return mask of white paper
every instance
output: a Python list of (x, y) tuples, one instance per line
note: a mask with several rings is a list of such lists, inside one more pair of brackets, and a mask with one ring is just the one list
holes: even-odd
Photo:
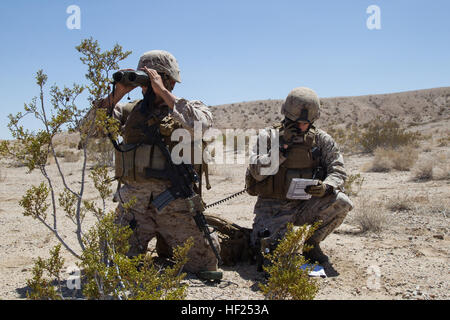
[[(311, 277), (319, 277), (326, 278), (327, 276), (323, 267), (319, 265), (315, 265), (317, 266), (307, 274)], [(305, 264), (301, 266), (300, 269), (310, 269), (314, 266), (310, 264)]]
[(304, 191), (307, 186), (313, 185), (317, 185), (318, 184), (318, 180), (308, 179), (297, 178), (293, 178), (290, 185), (287, 195), (287, 199), (296, 200), (309, 200), (312, 196)]

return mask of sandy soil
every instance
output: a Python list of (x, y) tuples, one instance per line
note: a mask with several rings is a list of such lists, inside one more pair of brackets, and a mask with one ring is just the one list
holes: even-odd
[[(358, 195), (353, 197), (355, 208), (340, 227), (323, 242), (323, 249), (330, 257), (336, 270), (340, 273), (338, 277), (319, 279), (321, 289), (316, 299), (450, 299), (450, 266), (449, 211), (448, 201), (450, 194), (449, 180), (418, 182), (411, 181), (409, 172), (378, 173), (361, 172), (361, 167), (373, 160), (367, 156), (351, 156), (346, 159), (349, 173), (360, 172), (365, 180)], [(30, 277), (33, 259), (39, 256), (47, 258), (49, 249), (58, 242), (43, 225), (29, 217), (23, 217), (18, 202), (25, 189), (42, 181), (38, 172), (26, 175), (24, 168), (7, 168), (2, 170), (6, 180), (2, 183), (0, 218), (0, 298), (5, 299), (23, 299), (26, 288), (26, 279)], [(240, 264), (234, 267), (223, 267), (224, 279), (220, 284), (210, 285), (205, 284), (192, 275), (187, 276), (189, 299), (263, 299), (257, 285), (262, 278), (254, 265)], [(243, 188), (242, 178), (246, 167), (242, 165), (213, 168), (212, 182), (213, 188), (206, 194), (205, 199), (208, 204)], [(251, 227), (253, 216), (252, 211), (256, 198), (245, 195), (210, 209), (208, 213), (216, 214), (243, 226)], [(387, 218), (387, 222), (380, 234), (371, 233), (361, 234), (357, 225), (351, 218), (367, 205), (366, 194), (372, 205), (378, 206)], [(412, 198), (420, 199), (415, 208), (405, 211), (391, 211), (384, 206), (390, 199), (406, 194)], [(65, 240), (76, 248), (73, 226), (60, 217), (59, 229)], [(71, 173), (68, 181), (75, 184), (80, 180), (77, 171), (80, 163), (63, 163), (64, 169)], [(75, 259), (65, 251), (66, 267), (74, 266)], [(56, 175), (54, 164), (50, 170)], [(91, 194), (92, 187), (88, 187), (87, 194)]]
[[(365, 179), (359, 194), (352, 197), (355, 206), (341, 226), (323, 242), (323, 249), (329, 256), (339, 276), (319, 280), (320, 290), (316, 299), (450, 299), (450, 258), (449, 217), (450, 182), (448, 178), (450, 146), (439, 144), (437, 138), (449, 136), (448, 120), (434, 121), (416, 128), (427, 134), (434, 133), (435, 137), (422, 143), (419, 159), (440, 159), (447, 171), (446, 178), (417, 181), (413, 181), (414, 171), (393, 171), (385, 173), (367, 172), (367, 167), (373, 160), (372, 156), (357, 154), (345, 155), (346, 167), (349, 174), (360, 174)], [(45, 226), (29, 217), (24, 217), (18, 202), (29, 187), (44, 181), (39, 171), (26, 175), (26, 168), (12, 166), (3, 162), (0, 173), (0, 299), (25, 299), (26, 281), (30, 277), (34, 259), (39, 256), (48, 258), (48, 251), (58, 242)], [(256, 266), (243, 263), (233, 267), (224, 267), (224, 280), (219, 284), (205, 284), (192, 275), (187, 277), (189, 299), (264, 299), (257, 287), (263, 276), (256, 272)], [(211, 203), (243, 189), (245, 165), (212, 165), (211, 176), (212, 190), (205, 192), (205, 203)], [(207, 211), (246, 227), (251, 227), (256, 198), (244, 195)], [(356, 217), (368, 210), (377, 211), (386, 221), (379, 233), (361, 233)], [(72, 162), (61, 162), (69, 184), (76, 190), (80, 187), (80, 162)], [(74, 232), (74, 225), (60, 212), (58, 230), (72, 247), (78, 248)], [(48, 167), (49, 173), (57, 182), (56, 189), (63, 190), (56, 167), (53, 163)], [(408, 209), (389, 209), (394, 200), (407, 198)], [(86, 186), (86, 199), (98, 199), (90, 180)], [(75, 265), (75, 258), (64, 250), (65, 266), (69, 268)], [(108, 209), (114, 209), (116, 205), (112, 201), (108, 203)], [(85, 225), (92, 225), (93, 219), (87, 217)]]

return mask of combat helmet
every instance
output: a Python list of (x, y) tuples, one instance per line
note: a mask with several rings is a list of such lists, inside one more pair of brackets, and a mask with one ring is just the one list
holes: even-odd
[(181, 82), (179, 66), (177, 61), (174, 56), (170, 53), (166, 51), (162, 50), (153, 50), (145, 53), (141, 56), (138, 65), (137, 69), (139, 70), (145, 66), (152, 69), (165, 74), (171, 77), (175, 81), (180, 83)]
[(320, 100), (317, 94), (311, 89), (304, 87), (299, 87), (292, 90), (287, 97), (281, 108), (281, 113), (287, 118), (293, 121), (304, 121), (312, 123), (318, 119), (320, 115)]

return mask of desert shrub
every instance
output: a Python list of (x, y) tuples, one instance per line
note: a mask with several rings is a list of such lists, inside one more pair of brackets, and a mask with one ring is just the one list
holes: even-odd
[(76, 149), (78, 145), (79, 141), (79, 134), (75, 133), (67, 133), (66, 132), (55, 135), (52, 140), (54, 147), (60, 149)]
[[(165, 299), (184, 298), (183, 289), (180, 285), (182, 267), (185, 263), (189, 244), (175, 251), (175, 264), (173, 268), (167, 268), (163, 274), (153, 267), (151, 261), (142, 256), (135, 259), (128, 259), (125, 254), (128, 244), (129, 228), (121, 228), (113, 223), (115, 212), (106, 213), (106, 199), (110, 199), (112, 192), (110, 186), (112, 181), (105, 166), (97, 166), (92, 169), (89, 176), (92, 180), (103, 205), (97, 205), (98, 200), (86, 200), (86, 196), (91, 197), (86, 191), (87, 176), (87, 148), (90, 140), (97, 136), (98, 132), (111, 134), (115, 139), (120, 128), (118, 122), (107, 116), (105, 110), (89, 109), (78, 109), (76, 100), (84, 91), (88, 91), (87, 99), (89, 104), (102, 98), (111, 92), (109, 86), (111, 71), (119, 69), (118, 62), (126, 58), (132, 52), (123, 52), (122, 47), (117, 44), (112, 50), (102, 52), (97, 41), (90, 39), (84, 39), (77, 49), (82, 55), (80, 59), (87, 67), (86, 78), (89, 84), (81, 86), (74, 83), (72, 88), (52, 86), (50, 90), (50, 98), (51, 110), (48, 109), (45, 86), (49, 77), (40, 69), (36, 75), (36, 83), (39, 88), (39, 96), (32, 99), (31, 103), (24, 105), (24, 111), (10, 116), (8, 126), (15, 142), (0, 141), (0, 156), (22, 163), (28, 170), (28, 174), (38, 168), (42, 176), (44, 182), (27, 190), (18, 204), (23, 207), (23, 214), (37, 220), (49, 230), (66, 250), (76, 258), (83, 269), (86, 285), (83, 291), (87, 298), (108, 299), (112, 298), (127, 299)], [(81, 181), (69, 183), (57, 156), (54, 143), (56, 136), (61, 134), (64, 127), (79, 135), (83, 160), (81, 164)], [(57, 279), (62, 264), (58, 247), (53, 250), (49, 261), (38, 259), (29, 284), (32, 292), (30, 297), (47, 299), (62, 297), (61, 288), (52, 289), (46, 274)], [(37, 132), (25, 129), (21, 122), (29, 114), (42, 122), (41, 127)], [(59, 228), (60, 219), (68, 219), (74, 224), (73, 233), (77, 241), (69, 241), (68, 235), (64, 234), (65, 228)], [(62, 181), (63, 188), (59, 188), (54, 176), (48, 173), (47, 162), (52, 157), (58, 169), (57, 181)], [(87, 214), (98, 222), (93, 229), (87, 229), (84, 219)], [(67, 151), (64, 137), (59, 148)], [(129, 210), (133, 205), (133, 201), (124, 205), (125, 210)], [(71, 155), (62, 153), (66, 161)]]
[(92, 162), (96, 165), (111, 167), (115, 166), (114, 165), (114, 160), (115, 150), (111, 142), (108, 138), (102, 138), (98, 139), (94, 139), (89, 141), (87, 147), (87, 157), (88, 161)]
[(415, 181), (443, 180), (450, 179), (450, 165), (449, 158), (448, 154), (438, 154), (440, 155), (429, 156), (422, 158), (413, 169), (413, 173), (412, 180)]
[(442, 137), (437, 140), (437, 146), (440, 147), (445, 147), (449, 145), (450, 141), (450, 136), (445, 136), (447, 137)]
[(407, 195), (403, 194), (399, 194), (395, 197), (393, 197), (387, 200), (386, 205), (387, 208), (392, 211), (408, 211), (413, 209), (414, 207), (414, 200), (410, 197)]
[(367, 171), (376, 172), (390, 172), (393, 167), (393, 162), (390, 156), (391, 152), (390, 153), (390, 149), (387, 150), (383, 148), (377, 148), (374, 152), (374, 158), (371, 163)]
[(387, 218), (385, 213), (380, 206), (371, 202), (366, 198), (360, 200), (359, 207), (355, 210), (352, 220), (360, 229), (360, 233), (373, 232), (378, 233), (382, 231), (384, 227), (387, 222)]
[(408, 132), (395, 121), (391, 120), (384, 121), (379, 118), (365, 124), (361, 133), (358, 138), (358, 140), (363, 152), (373, 153), (377, 147), (389, 148), (393, 149), (402, 146), (416, 144), (420, 137), (420, 133), (416, 133)]
[(393, 169), (401, 171), (409, 171), (413, 167), (416, 162), (418, 158), (418, 153), (417, 149), (411, 146), (403, 146), (397, 149), (378, 147), (374, 150), (374, 158), (370, 167), (369, 170), (373, 172), (387, 172)]
[(344, 129), (344, 128), (337, 127), (333, 124), (326, 129), (327, 133), (333, 138), (340, 148), (343, 153), (351, 153), (359, 151), (360, 147), (358, 138), (360, 135), (361, 130), (358, 126), (354, 124), (349, 126)]
[(96, 227), (90, 230), (84, 239), (86, 248), (83, 252), (79, 266), (83, 271), (86, 283), (83, 290), (84, 296), (89, 299), (104, 299), (108, 297), (116, 299), (137, 300), (162, 300), (185, 299), (186, 285), (181, 283), (186, 274), (181, 272), (187, 261), (187, 254), (194, 242), (191, 237), (184, 245), (174, 249), (174, 265), (163, 270), (160, 269), (153, 264), (151, 257), (142, 255), (132, 258), (125, 256), (129, 249), (128, 240), (132, 233), (129, 227), (120, 227), (114, 223), (115, 215), (112, 211), (98, 222)]
[(431, 201), (425, 203), (421, 203), (417, 205), (416, 205), (414, 209), (417, 214), (426, 215), (441, 215), (445, 218), (449, 218), (448, 217), (450, 213), (450, 201), (447, 199), (438, 198), (440, 199), (434, 199)]
[(446, 153), (448, 154), (441, 154), (436, 157), (434, 170), (433, 173), (433, 179), (436, 180), (445, 180), (450, 179), (450, 154)]
[[(130, 259), (126, 255), (129, 248), (128, 239), (132, 232), (129, 227), (120, 227), (114, 223), (115, 215), (113, 211), (106, 215), (85, 235), (83, 240), (86, 247), (77, 265), (84, 272), (81, 281), (83, 285), (83, 296), (87, 299), (154, 300), (180, 300), (185, 298), (187, 285), (181, 283), (186, 274), (182, 270), (187, 261), (187, 254), (193, 244), (192, 238), (188, 239), (185, 244), (174, 249), (173, 265), (164, 269), (157, 267), (149, 256), (141, 255)], [(60, 255), (60, 243), (50, 253), (50, 257), (47, 261), (39, 257), (35, 262), (32, 272), (32, 278), (26, 281), (29, 288), (27, 292), (27, 298), (37, 300), (57, 300), (64, 299), (64, 289), (62, 285), (61, 270), (64, 264), (64, 260)]]
[(61, 270), (64, 264), (64, 260), (60, 254), (61, 245), (57, 244), (50, 252), (50, 258), (46, 260), (39, 257), (35, 260), (32, 272), (32, 278), (26, 281), (29, 288), (26, 294), (28, 299), (35, 300), (63, 300), (61, 284)]
[(432, 158), (431, 157), (427, 157), (422, 159), (421, 159), (414, 168), (413, 171), (413, 178), (411, 178), (415, 181), (428, 181), (433, 179), (433, 174), (434, 162)]
[(76, 151), (69, 150), (65, 150), (64, 152), (63, 150), (63, 157), (65, 162), (74, 163), (74, 162), (78, 162), (81, 158), (82, 157), (80, 152)]
[(432, 147), (431, 145), (427, 145), (422, 148), (422, 152), (423, 152), (427, 153), (432, 152)]
[(309, 277), (310, 269), (300, 269), (306, 262), (305, 258), (299, 253), (309, 248), (305, 248), (305, 242), (313, 233), (317, 229), (318, 225), (310, 226), (305, 225), (295, 229), (292, 224), (288, 224), (285, 236), (280, 242), (273, 252), (265, 255), (265, 258), (271, 261), (269, 265), (263, 267), (269, 278), (266, 284), (260, 284), (260, 288), (267, 299), (274, 300), (313, 300), (319, 289), (315, 279)]
[(344, 184), (344, 189), (346, 194), (350, 196), (357, 196), (361, 189), (364, 182), (364, 177), (362, 177), (359, 173), (354, 175), (350, 174), (347, 178)]

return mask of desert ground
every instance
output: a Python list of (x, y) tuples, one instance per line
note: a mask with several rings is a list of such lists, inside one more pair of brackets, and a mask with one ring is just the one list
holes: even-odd
[[(379, 95), (323, 99), (324, 105), (318, 126), (362, 124), (377, 116), (396, 120), (413, 132), (420, 132), (424, 137), (414, 148), (417, 159), (401, 170), (390, 167), (385, 170), (372, 170), (377, 159), (374, 154), (349, 151), (344, 153), (345, 164), (348, 175), (359, 176), (359, 185), (353, 184), (351, 198), (355, 206), (345, 220), (323, 243), (322, 247), (339, 273), (336, 277), (318, 278), (320, 289), (315, 299), (418, 299), (423, 300), (450, 299), (450, 120), (450, 88), (438, 88), (390, 95)], [(42, 182), (43, 176), (37, 171), (27, 174), (27, 169), (4, 158), (1, 163), (0, 181), (0, 299), (26, 299), (26, 280), (30, 278), (34, 258), (49, 256), (49, 250), (58, 242), (48, 229), (39, 222), (23, 215), (18, 203), (27, 189)], [(241, 263), (233, 267), (221, 267), (224, 272), (223, 280), (217, 284), (206, 284), (189, 273), (185, 281), (188, 285), (187, 299), (221, 299), (228, 300), (251, 299), (264, 299), (257, 285), (264, 279), (253, 264)], [(261, 128), (282, 118), (277, 118), (281, 101), (271, 100), (212, 107), (219, 128)], [(204, 201), (209, 204), (243, 189), (246, 164), (211, 165), (210, 177), (212, 189), (204, 192)], [(251, 227), (256, 198), (245, 194), (206, 211), (245, 227)], [(69, 185), (79, 189), (81, 181), (81, 158), (77, 157), (76, 143), (70, 135), (63, 135), (60, 139), (60, 163)], [(61, 212), (58, 218), (58, 230), (68, 244), (76, 248), (75, 227)], [(54, 161), (48, 164), (49, 175), (55, 180), (55, 190), (62, 191), (62, 184)], [(88, 178), (85, 193), (88, 200), (99, 200), (94, 191), (93, 183)], [(68, 271), (77, 261), (68, 251), (62, 251)], [(113, 210), (116, 204), (109, 200), (107, 208)], [(87, 217), (85, 225), (91, 225), (95, 219)]]

